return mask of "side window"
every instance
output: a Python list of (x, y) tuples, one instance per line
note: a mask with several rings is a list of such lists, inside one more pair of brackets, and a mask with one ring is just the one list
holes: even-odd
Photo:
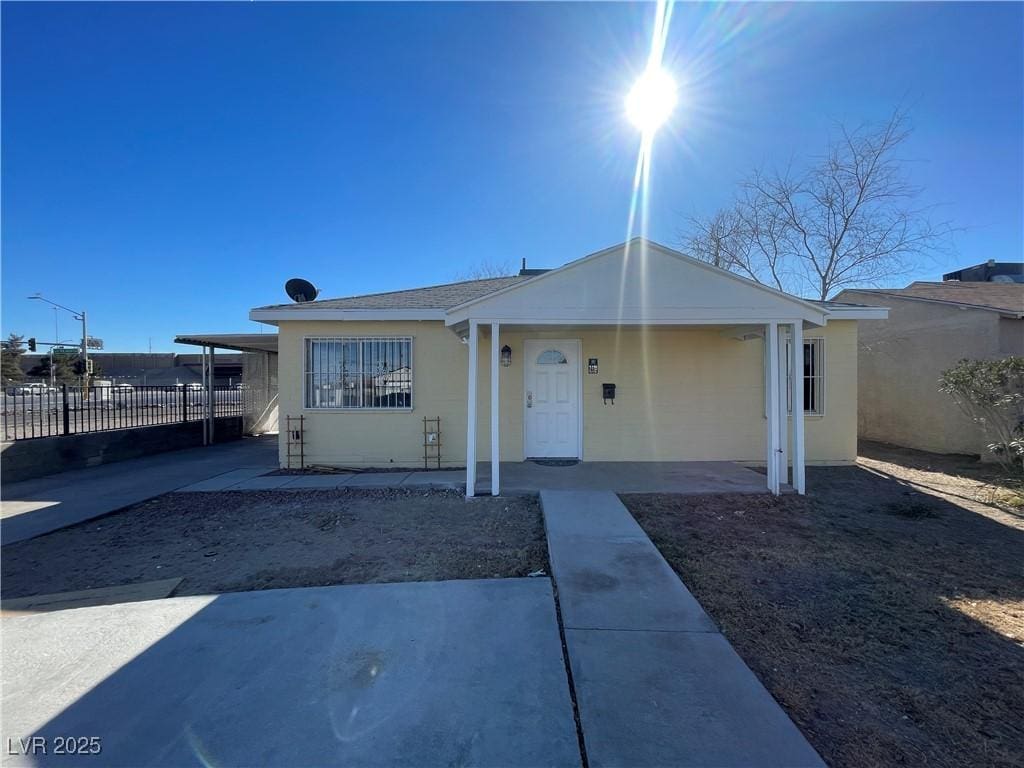
[[(804, 412), (808, 414), (819, 415), (824, 413), (824, 390), (825, 382), (824, 359), (824, 338), (812, 338), (804, 340), (803, 349), (803, 390)], [(787, 376), (787, 411), (792, 413), (792, 399), (790, 385), (792, 374), (790, 367), (790, 345), (788, 341), (786, 346)]]

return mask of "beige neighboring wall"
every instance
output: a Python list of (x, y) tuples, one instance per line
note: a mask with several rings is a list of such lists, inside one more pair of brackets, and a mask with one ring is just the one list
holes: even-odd
[(962, 413), (949, 396), (939, 391), (938, 380), (941, 373), (963, 358), (988, 359), (1024, 354), (1024, 321), (1001, 317), (997, 312), (856, 291), (844, 291), (839, 300), (889, 307), (889, 319), (885, 321), (863, 321), (860, 328), (859, 361), (859, 429), (861, 437), (938, 453), (961, 453), (987, 455), (986, 440), (980, 428)]
[[(523, 460), (523, 343), (526, 338), (582, 339), (584, 460), (729, 460), (764, 463), (763, 341), (724, 338), (717, 327), (629, 329), (579, 328), (538, 332), (509, 329), (500, 333), (499, 345), (512, 348), (512, 366), (501, 368), (501, 458), (510, 462)], [(289, 321), (280, 323), (280, 415), (307, 415), (306, 463), (360, 466), (422, 466), (422, 417), (441, 416), (444, 466), (464, 466), (468, 348), (440, 322), (323, 322)], [(305, 336), (413, 336), (413, 412), (302, 410), (302, 349)], [(850, 463), (856, 458), (857, 323), (837, 320), (824, 328), (805, 331), (807, 338), (824, 337), (826, 374), (825, 415), (805, 418), (808, 464)], [(490, 339), (488, 326), (480, 336), (478, 384), (478, 460), (490, 460)], [(615, 404), (602, 404), (601, 383), (614, 382), (618, 386)], [(599, 359), (599, 374), (586, 373), (587, 358)], [(285, 449), (283, 432), (280, 457), (284, 463)]]

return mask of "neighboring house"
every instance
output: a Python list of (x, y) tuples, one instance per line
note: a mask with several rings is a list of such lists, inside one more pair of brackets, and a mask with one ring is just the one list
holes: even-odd
[(859, 429), (861, 437), (933, 452), (988, 455), (982, 429), (961, 412), (950, 396), (938, 390), (939, 375), (962, 359), (991, 359), (1024, 354), (1024, 284), (1017, 282), (944, 282), (916, 282), (902, 289), (870, 289), (842, 291), (835, 300), (889, 307), (888, 322), (867, 322), (860, 327), (859, 360)]
[[(467, 494), (476, 492), (476, 461), (492, 461), (492, 492), (499, 490), (498, 460), (516, 462), (529, 458), (572, 458), (587, 461), (685, 461), (728, 460), (768, 466), (768, 488), (787, 482), (787, 461), (793, 465), (793, 484), (803, 490), (805, 464), (848, 464), (856, 457), (857, 320), (885, 317), (885, 310), (806, 301), (755, 283), (646, 240), (635, 239), (549, 271), (362, 296), (255, 308), (250, 319), (279, 326), (279, 379), (281, 416), (304, 416), (304, 454), (308, 463), (359, 467), (423, 465), (424, 418), (440, 418), (442, 465), (467, 467)], [(288, 436), (282, 431), (281, 462), (286, 462)], [(803, 377), (788, 377), (791, 367), (803, 368)], [(790, 403), (796, 403), (796, 418), (785, 416)]]

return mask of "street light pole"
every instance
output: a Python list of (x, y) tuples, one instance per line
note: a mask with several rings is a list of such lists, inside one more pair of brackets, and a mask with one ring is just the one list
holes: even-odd
[(88, 399), (89, 387), (89, 369), (88, 346), (87, 323), (86, 312), (84, 309), (80, 314), (82, 325), (82, 341), (81, 345), (84, 368), (83, 371), (83, 399)]
[(81, 352), (83, 363), (82, 386), (82, 397), (87, 401), (89, 392), (88, 349), (87, 318), (86, 310), (76, 311), (52, 301), (37, 293), (28, 299), (43, 301), (57, 308), (67, 311), (73, 315), (76, 320), (80, 320), (82, 324)]

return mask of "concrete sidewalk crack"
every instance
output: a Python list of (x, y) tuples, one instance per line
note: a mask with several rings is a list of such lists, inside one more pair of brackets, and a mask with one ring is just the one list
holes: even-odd
[(552, 573), (551, 581), (557, 621), (569, 691), (575, 725), (582, 768), (589, 768), (589, 764), (575, 686), (566, 638), (558, 592), (558, 587)]

